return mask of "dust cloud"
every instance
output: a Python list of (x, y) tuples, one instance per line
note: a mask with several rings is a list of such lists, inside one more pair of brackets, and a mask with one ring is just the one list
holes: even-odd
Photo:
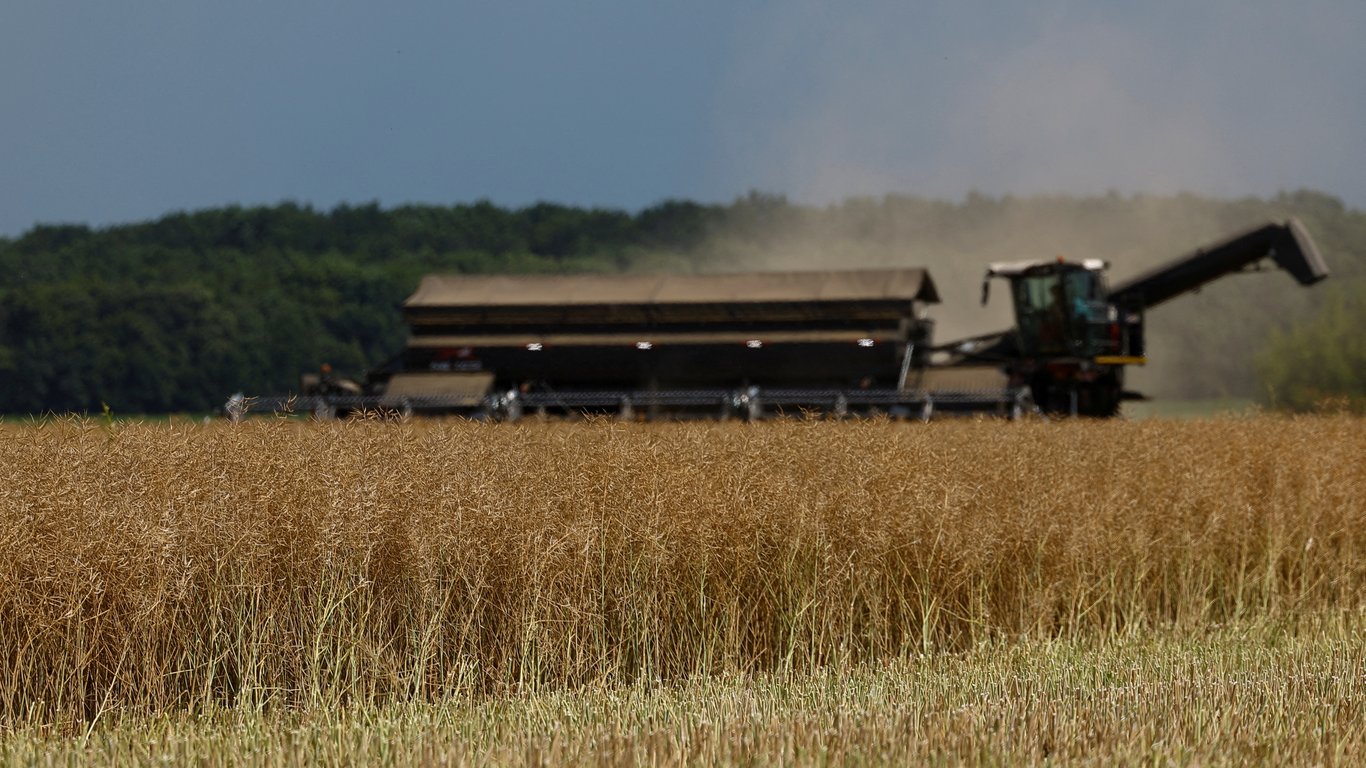
[(999, 195), (1141, 193), (1166, 196), (1183, 192), (1224, 198), (1308, 187), (1357, 191), (1360, 179), (1342, 167), (1359, 145), (1364, 103), (1347, 72), (1358, 71), (1364, 57), (1357, 42), (1366, 11), (1358, 1), (1310, 0), (1294, 7), (1262, 0), (1197, 7), (1163, 2), (1128, 8), (1089, 6), (1058, 0), (1011, 6), (977, 3), (901, 3), (890, 0), (860, 0), (835, 7), (812, 0), (796, 0), (754, 13), (747, 27), (736, 30), (725, 81), (715, 99), (716, 175), (734, 189), (773, 189), (803, 203), (826, 205), (855, 196), (900, 192), (957, 200), (973, 190)]
[[(750, 28), (738, 31), (731, 77), (716, 106), (725, 172), (747, 186), (780, 191), (798, 206), (750, 196), (739, 222), (716, 233), (707, 247), (725, 269), (795, 269), (921, 266), (929, 269), (944, 302), (932, 309), (938, 342), (1010, 328), (1009, 297), (996, 286), (989, 306), (979, 306), (983, 271), (993, 261), (1100, 258), (1110, 262), (1116, 281), (1237, 231), (1286, 216), (1274, 203), (1231, 197), (1305, 185), (1306, 145), (1339, 146), (1354, 109), (1323, 86), (1319, 70), (1346, 53), (1330, 19), (1348, 12), (1331, 4), (1316, 15), (1258, 4), (1199, 9), (1155, 6), (1143, 12), (1081, 7), (1061, 0), (1011, 7), (870, 0), (839, 6), (801, 0), (758, 15)], [(1272, 328), (1307, 310), (1313, 298), (1282, 275), (1228, 279), (1155, 311), (1148, 320), (1150, 366), (1131, 375), (1131, 382), (1157, 396), (1249, 396), (1256, 389), (1253, 358)], [(1267, 109), (1268, 93), (1292, 97), (1295, 109)], [(1292, 45), (1302, 53), (1292, 60), (1264, 53)], [(781, 126), (760, 136), (753, 125)]]

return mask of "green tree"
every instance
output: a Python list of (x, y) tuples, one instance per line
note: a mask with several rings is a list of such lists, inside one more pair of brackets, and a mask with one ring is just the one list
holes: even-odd
[(1272, 406), (1304, 411), (1327, 407), (1345, 407), (1358, 411), (1366, 411), (1366, 279), (1330, 287), (1318, 312), (1304, 321), (1295, 324), (1287, 331), (1275, 331), (1268, 345), (1258, 359), (1266, 399)]

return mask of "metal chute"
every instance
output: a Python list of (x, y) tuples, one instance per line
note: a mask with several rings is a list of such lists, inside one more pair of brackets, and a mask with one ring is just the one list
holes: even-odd
[(1196, 290), (1208, 283), (1227, 274), (1243, 270), (1266, 258), (1271, 258), (1276, 265), (1288, 272), (1302, 285), (1312, 285), (1328, 276), (1328, 269), (1311, 237), (1299, 222), (1293, 219), (1282, 224), (1268, 224), (1239, 234), (1167, 263), (1113, 287), (1109, 297), (1116, 305), (1139, 309), (1153, 307), (1185, 293)]

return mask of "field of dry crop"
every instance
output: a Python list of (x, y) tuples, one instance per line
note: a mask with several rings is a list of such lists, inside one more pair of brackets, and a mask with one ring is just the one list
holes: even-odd
[(254, 422), (206, 427), (66, 422), (0, 428), (0, 756), (9, 762), (156, 759), (167, 754), (208, 762), (377, 761), (735, 761), (1036, 760), (1046, 757), (1198, 760), (1275, 755), (1328, 763), (1362, 756), (1366, 687), (1366, 421), (1348, 416), (1250, 417), (1184, 422), (910, 424), (804, 421), (688, 425)]

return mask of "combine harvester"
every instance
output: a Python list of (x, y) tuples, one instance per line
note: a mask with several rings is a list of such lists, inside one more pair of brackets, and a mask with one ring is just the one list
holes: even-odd
[(1143, 328), (1145, 311), (1229, 273), (1255, 269), (1267, 258), (1306, 286), (1326, 278), (1327, 268), (1305, 229), (1294, 221), (1260, 227), (1204, 248), (1116, 286), (1106, 286), (1104, 261), (1037, 261), (990, 265), (982, 286), (985, 305), (992, 280), (1005, 280), (1014, 301), (1015, 328), (935, 346), (927, 307), (941, 299), (927, 271), (911, 269), (699, 275), (427, 276), (403, 307), (411, 332), (404, 352), (360, 381), (306, 373), (298, 396), (229, 403), (230, 414), (290, 407), (327, 417), (366, 411), (462, 415), (512, 421), (527, 415), (617, 414), (623, 418), (758, 418), (779, 413), (881, 414), (928, 419), (936, 411), (985, 412), (1014, 418), (1027, 413), (1115, 416), (1123, 399), (1140, 397), (1123, 389), (1125, 367), (1145, 363)]

